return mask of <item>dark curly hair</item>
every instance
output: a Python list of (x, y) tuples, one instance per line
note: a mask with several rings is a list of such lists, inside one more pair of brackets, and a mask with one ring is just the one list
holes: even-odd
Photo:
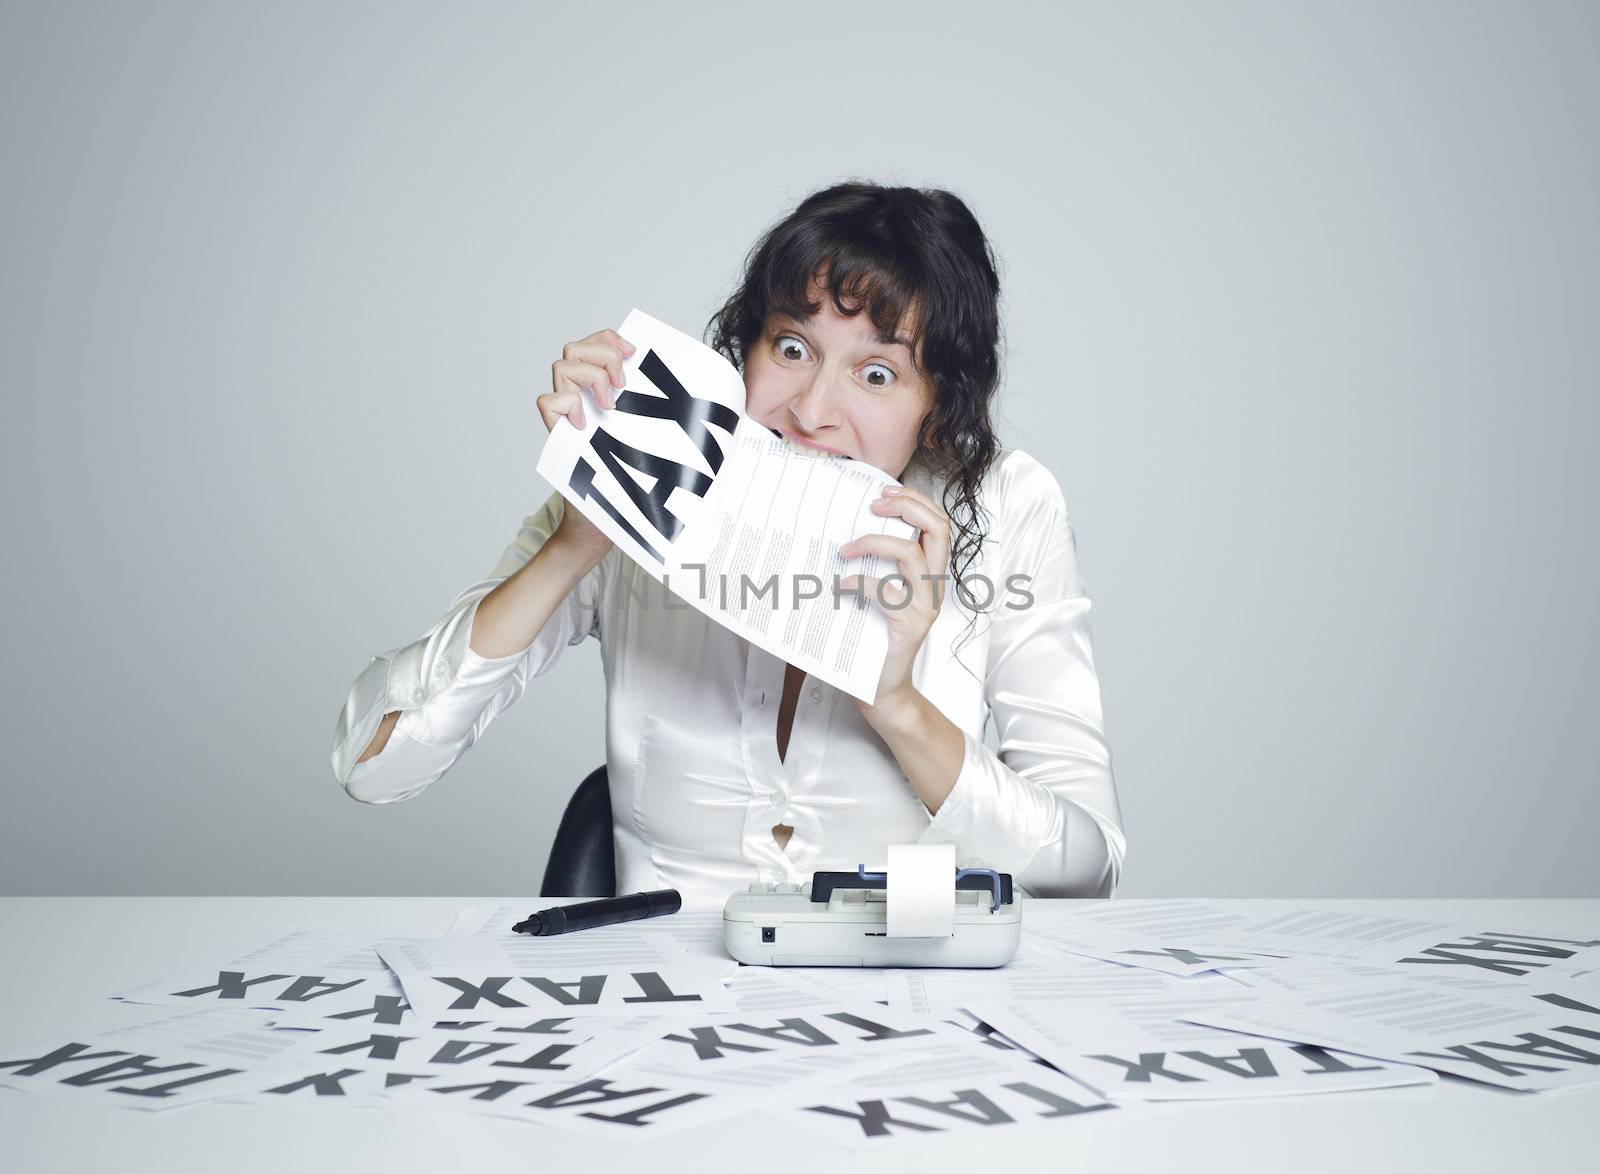
[(944, 509), (953, 524), (951, 570), (958, 591), (987, 534), (986, 512), (978, 501), (979, 486), (999, 454), (990, 411), (1000, 380), (999, 280), (993, 251), (969, 207), (952, 192), (851, 181), (831, 186), (809, 196), (752, 246), (738, 287), (707, 324), (708, 344), (742, 370), (750, 346), (761, 337), (769, 314), (782, 311), (804, 321), (822, 308), (805, 297), (813, 278), (819, 279), (841, 314), (851, 317), (864, 309), (880, 332), (891, 335), (910, 311), (916, 320), (911, 349), (919, 369), (934, 388), (934, 404), (918, 431), (918, 455), (944, 485)]

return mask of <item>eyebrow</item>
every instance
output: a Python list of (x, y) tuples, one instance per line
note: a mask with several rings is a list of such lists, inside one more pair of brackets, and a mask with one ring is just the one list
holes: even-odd
[[(878, 331), (873, 338), (879, 345), (892, 346), (897, 345), (903, 347), (909, 354), (914, 353), (911, 339), (886, 331)], [(785, 311), (774, 311), (774, 317), (802, 328), (806, 327), (806, 320), (801, 319)]]

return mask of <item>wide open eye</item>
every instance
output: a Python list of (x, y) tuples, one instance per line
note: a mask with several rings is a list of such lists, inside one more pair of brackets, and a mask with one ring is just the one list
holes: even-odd
[(894, 382), (897, 377), (894, 371), (883, 364), (877, 363), (870, 363), (863, 370), (863, 377), (870, 386), (877, 388), (887, 387)]
[(794, 361), (802, 361), (809, 356), (805, 343), (794, 335), (782, 334), (776, 337), (774, 343), (775, 348), (782, 357)]

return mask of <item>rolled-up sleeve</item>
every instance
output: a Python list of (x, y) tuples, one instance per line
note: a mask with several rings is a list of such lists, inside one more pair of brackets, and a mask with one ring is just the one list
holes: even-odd
[(1037, 897), (1110, 897), (1119, 879), (1125, 847), (1092, 650), (1090, 607), (1078, 569), (1075, 540), (1061, 490), (1054, 477), (1031, 457), (1010, 472), (1001, 513), (1003, 581), (997, 582), (984, 691), (999, 743), (998, 753), (966, 731), (963, 760), (954, 786), (933, 816), (921, 842), (954, 842), (961, 865), (1009, 872), (1024, 892)]
[[(336, 777), (349, 796), (366, 803), (392, 803), (412, 798), (444, 774), (478, 739), (493, 719), (519, 699), (529, 680), (550, 670), (564, 648), (599, 633), (600, 600), (610, 556), (592, 568), (567, 596), (526, 650), (500, 658), (486, 659), (470, 649), (472, 627), (480, 601), (531, 559), (560, 524), (566, 502), (553, 493), (539, 512), (527, 518), (489, 577), (458, 593), (444, 616), (417, 640), (374, 656), (352, 684), (336, 726), (331, 763)], [(371, 742), (385, 714), (401, 712), (382, 752), (362, 762), (356, 760)]]

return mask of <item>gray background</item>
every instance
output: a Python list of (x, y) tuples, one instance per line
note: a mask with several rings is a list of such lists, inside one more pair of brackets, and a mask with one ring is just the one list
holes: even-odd
[(533, 470), (543, 431), (533, 404), (564, 341), (619, 322), (632, 305), (698, 333), (757, 235), (815, 187), (850, 176), (953, 189), (969, 201), (1001, 256), (1008, 343), (1001, 436), (1055, 471), (1073, 513), (1129, 846), (1123, 895), (1595, 895), (1597, 798), (1593, 706), (1597, 193), (1594, 5), (1037, 5), (76, 5), (6, 4), (0, 17), (0, 145), (4, 152), (0, 334), (7, 512), (0, 891), (11, 894), (413, 894), (537, 890), (555, 818), (575, 782), (604, 756), (598, 646), (572, 648), (434, 789), (405, 805), (356, 805), (336, 785), (327, 756), (344, 693), (372, 654), (421, 636), (461, 588), (484, 575), (548, 490)]

